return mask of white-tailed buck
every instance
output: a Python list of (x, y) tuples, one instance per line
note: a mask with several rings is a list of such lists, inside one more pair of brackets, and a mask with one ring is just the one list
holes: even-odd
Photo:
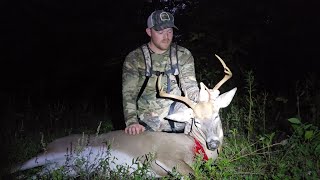
[[(219, 109), (227, 107), (233, 98), (237, 88), (235, 88), (219, 96), (218, 88), (233, 75), (222, 59), (216, 55), (224, 67), (225, 76), (213, 89), (209, 89), (202, 83), (200, 83), (199, 101), (197, 104), (186, 97), (168, 94), (163, 91), (160, 83), (161, 79), (158, 80), (159, 96), (165, 98), (170, 98), (184, 102), (189, 108), (181, 112), (167, 116), (167, 118), (172, 120), (186, 123), (185, 133), (145, 132), (138, 135), (128, 135), (123, 130), (113, 131), (104, 134), (96, 135), (87, 135), (75, 134), (60, 138), (48, 144), (46, 151), (27, 161), (14, 168), (11, 173), (44, 165), (43, 172), (52, 171), (62, 167), (67, 170), (68, 174), (72, 176), (76, 176), (80, 170), (85, 170), (90, 173), (99, 169), (99, 163), (107, 157), (115, 157), (109, 165), (111, 169), (115, 170), (118, 165), (132, 165), (132, 159), (138, 159), (144, 161), (149, 153), (154, 155), (150, 168), (150, 175), (157, 177), (167, 175), (174, 167), (179, 172), (186, 175), (193, 172), (191, 166), (194, 161), (195, 154), (202, 152), (204, 159), (211, 158), (216, 159), (223, 141), (223, 132), (219, 115)], [(79, 166), (79, 159), (86, 161)], [(133, 166), (132, 171), (138, 166)]]

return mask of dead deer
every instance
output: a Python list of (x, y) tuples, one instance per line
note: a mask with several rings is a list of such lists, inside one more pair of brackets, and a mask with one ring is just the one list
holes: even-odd
[[(46, 151), (15, 167), (11, 173), (40, 166), (44, 166), (44, 172), (49, 171), (49, 172), (62, 167), (68, 169), (68, 174), (75, 177), (80, 169), (91, 167), (91, 169), (87, 169), (89, 173), (96, 170), (100, 162), (108, 155), (116, 158), (110, 163), (111, 169), (116, 169), (116, 165), (132, 165), (132, 159), (136, 159), (140, 157), (140, 161), (145, 160), (145, 155), (149, 153), (154, 153), (154, 158), (150, 167), (150, 175), (157, 177), (165, 176), (174, 168), (183, 175), (194, 174), (191, 166), (195, 159), (196, 153), (202, 153), (204, 159), (212, 158), (216, 159), (221, 149), (223, 138), (223, 131), (219, 114), (219, 109), (227, 107), (232, 100), (237, 89), (235, 88), (220, 95), (218, 90), (222, 84), (226, 82), (232, 75), (231, 71), (220, 57), (216, 55), (224, 67), (225, 76), (213, 89), (209, 89), (202, 83), (200, 83), (199, 102), (195, 103), (185, 96), (180, 96), (168, 94), (164, 92), (161, 86), (161, 75), (158, 80), (159, 95), (163, 98), (170, 98), (185, 103), (189, 108), (175, 114), (170, 115), (166, 118), (176, 121), (186, 123), (185, 133), (150, 132), (146, 131), (137, 135), (128, 135), (123, 130), (113, 131), (98, 135), (87, 135), (75, 134), (57, 139), (47, 145)], [(85, 158), (86, 162), (86, 166), (77, 167), (75, 164), (77, 158)], [(134, 167), (130, 170), (134, 171), (136, 167)]]

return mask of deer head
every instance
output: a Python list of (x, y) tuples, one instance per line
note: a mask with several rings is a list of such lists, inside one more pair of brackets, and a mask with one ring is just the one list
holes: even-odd
[(226, 81), (232, 77), (232, 73), (221, 58), (219, 56), (215, 55), (220, 61), (224, 68), (225, 75), (223, 79), (217, 83), (213, 89), (207, 88), (202, 82), (200, 83), (199, 102), (197, 103), (193, 102), (186, 96), (181, 96), (169, 94), (163, 91), (163, 87), (161, 87), (161, 74), (158, 79), (159, 97), (169, 98), (173, 99), (178, 100), (186, 104), (189, 108), (177, 113), (168, 116), (165, 118), (172, 120), (186, 123), (185, 133), (189, 134), (196, 138), (211, 151), (216, 150), (222, 144), (223, 138), (223, 132), (220, 118), (219, 113), (220, 108), (223, 108), (228, 106), (233, 98), (237, 89), (235, 88), (231, 90), (220, 95), (219, 89)]

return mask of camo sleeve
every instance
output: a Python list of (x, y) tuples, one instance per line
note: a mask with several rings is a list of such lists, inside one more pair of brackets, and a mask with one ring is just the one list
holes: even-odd
[(122, 79), (122, 88), (123, 104), (123, 108), (126, 127), (134, 123), (138, 123), (137, 114), (136, 103), (136, 99), (139, 91), (141, 87), (138, 86), (139, 82), (139, 78), (138, 63), (139, 55), (138, 57), (137, 52), (133, 51), (127, 55), (123, 64)]
[(178, 57), (179, 61), (180, 77), (178, 78), (182, 79), (180, 81), (182, 90), (186, 92), (184, 93), (187, 94), (189, 99), (194, 100), (192, 101), (198, 102), (199, 90), (199, 89), (195, 74), (195, 70), (194, 59), (190, 51), (187, 49), (180, 46), (179, 45)]

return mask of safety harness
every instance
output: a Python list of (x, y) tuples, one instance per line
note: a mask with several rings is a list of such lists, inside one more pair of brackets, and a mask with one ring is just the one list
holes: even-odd
[[(158, 71), (154, 71), (152, 67), (152, 62), (150, 50), (147, 44), (143, 44), (140, 48), (143, 53), (144, 58), (145, 62), (145, 80), (138, 94), (136, 101), (136, 107), (138, 110), (138, 101), (140, 98), (144, 90), (145, 89), (149, 79), (152, 75), (160, 76), (160, 74), (164, 75), (164, 73), (167, 77), (167, 88), (166, 92), (170, 94), (171, 87), (170, 74), (174, 75), (176, 79), (176, 81), (179, 87), (180, 87), (179, 76), (178, 59), (177, 52), (177, 45), (173, 43), (170, 47), (170, 52), (169, 50), (170, 58), (170, 62), (171, 68), (168, 70), (164, 72)], [(169, 110), (168, 115), (172, 114), (176, 101), (174, 101), (170, 106)], [(169, 121), (170, 126), (172, 131), (170, 132), (177, 132), (173, 121)], [(139, 116), (138, 118), (139, 122), (146, 127), (146, 129), (152, 130), (147, 124), (139, 120)]]

